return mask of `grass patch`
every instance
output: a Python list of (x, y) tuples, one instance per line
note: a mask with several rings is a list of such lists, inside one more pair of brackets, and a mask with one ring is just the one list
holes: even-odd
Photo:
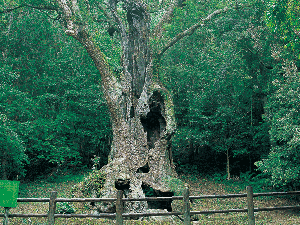
[[(250, 185), (253, 186), (254, 192), (258, 193), (275, 191), (273, 189), (269, 189), (260, 182), (255, 180), (247, 179), (238, 179), (226, 180), (226, 178), (219, 175), (208, 177), (198, 177), (194, 175), (190, 176), (185, 175), (180, 178), (190, 184), (190, 193), (195, 196), (202, 195), (218, 195), (229, 194), (246, 193), (246, 187)], [(215, 210), (238, 209), (247, 208), (246, 198), (231, 198), (229, 199), (200, 199), (193, 202), (190, 209), (194, 211), (211, 210)], [(283, 210), (285, 211), (262, 212), (255, 212), (255, 218), (256, 224), (300, 224), (300, 217), (299, 210)], [(227, 213), (225, 214), (219, 214), (197, 215), (193, 216), (193, 219), (196, 220), (195, 224), (248, 224), (247, 213)], [(254, 197), (254, 207), (269, 207), (291, 205), (299, 205), (299, 202), (292, 198), (267, 196), (265, 197)]]
[[(265, 192), (270, 191), (257, 182), (246, 180), (230, 180), (228, 181), (217, 175), (214, 177), (202, 177), (194, 175), (185, 175), (180, 177), (185, 182), (189, 184), (191, 195), (207, 195), (222, 194), (245, 193), (247, 187), (250, 183), (254, 188), (255, 192)], [(32, 198), (36, 197), (45, 198), (50, 196), (49, 192), (54, 190), (58, 192), (58, 197), (63, 197), (70, 198), (72, 187), (82, 181), (86, 172), (75, 174), (61, 174), (58, 179), (49, 181), (49, 178), (40, 179), (33, 182), (21, 182), (19, 198)], [(191, 210), (195, 211), (206, 210), (247, 208), (246, 198), (235, 198), (233, 199), (204, 199), (196, 200), (191, 203)], [(289, 211), (257, 212), (255, 215), (256, 224), (300, 224), (300, 220), (299, 211), (287, 210)], [(226, 214), (220, 214), (198, 215), (192, 216), (193, 224), (228, 224), (235, 225), (248, 224), (246, 213), (228, 213)], [(254, 203), (255, 207), (265, 207), (289, 205), (296, 205), (299, 203), (293, 199), (278, 197), (262, 197), (258, 198), (254, 198)], [(11, 213), (48, 213), (48, 203), (18, 203), (17, 207), (10, 210)], [(59, 218), (55, 222), (62, 225), (69, 224), (81, 224), (115, 224), (115, 220), (103, 219), (83, 219), (71, 218), (67, 219)], [(47, 218), (9, 218), (10, 224), (33, 224), (38, 225), (47, 224)], [(169, 222), (155, 222), (143, 221), (125, 220), (123, 224), (132, 225), (141, 224), (145, 225), (154, 224), (172, 224)], [(73, 210), (68, 204), (62, 204), (57, 206), (59, 210), (69, 212)], [(173, 224), (183, 224), (178, 219)], [(3, 213), (3, 208), (0, 212)], [(91, 213), (87, 211), (84, 213)]]

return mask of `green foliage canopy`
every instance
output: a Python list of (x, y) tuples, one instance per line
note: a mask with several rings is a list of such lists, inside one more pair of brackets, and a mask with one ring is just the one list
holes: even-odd
[(272, 83), (277, 89), (270, 97), (267, 106), (267, 111), (266, 118), (270, 125), (270, 130), (271, 150), (267, 158), (262, 159), (256, 163), (258, 167), (263, 173), (268, 174), (273, 185), (278, 187), (283, 186), (291, 186), (295, 187), (299, 186), (300, 166), (299, 162), (300, 156), (299, 152), (300, 144), (300, 139), (299, 96), (299, 82), (300, 80), (299, 73), (293, 63), (287, 63), (285, 69), (286, 71), (282, 80), (276, 79)]

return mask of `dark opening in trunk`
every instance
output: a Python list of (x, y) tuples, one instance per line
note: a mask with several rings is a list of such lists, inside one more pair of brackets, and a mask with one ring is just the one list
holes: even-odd
[[(143, 182), (142, 187), (143, 191), (146, 197), (170, 197), (174, 196), (174, 193), (172, 192), (162, 192), (158, 190), (156, 190), (152, 188), (148, 185), (144, 183)], [(172, 212), (172, 208), (171, 206), (172, 200), (167, 200), (165, 201), (147, 201), (149, 209), (167, 209), (168, 212)]]

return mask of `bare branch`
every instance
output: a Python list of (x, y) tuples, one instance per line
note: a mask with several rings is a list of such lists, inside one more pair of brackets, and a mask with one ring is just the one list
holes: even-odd
[(56, 12), (57, 8), (53, 6), (37, 6), (26, 4), (22, 4), (18, 6), (16, 6), (16, 7), (3, 10), (0, 11), (0, 13), (6, 13), (16, 10), (20, 8), (27, 7), (36, 9), (41, 10), (55, 10)]
[(170, 22), (171, 19), (176, 6), (177, 6), (180, 1), (181, 0), (173, 0), (170, 6), (164, 14), (163, 16), (159, 22), (155, 27), (153, 31), (153, 37), (156, 37), (160, 39), (162, 35), (163, 30), (162, 28), (164, 24)]
[(223, 9), (217, 10), (212, 13), (205, 18), (200, 21), (199, 23), (195, 24), (189, 28), (182, 32), (178, 34), (171, 40), (166, 44), (158, 54), (159, 59), (164, 53), (165, 52), (176, 43), (183, 38), (187, 36), (191, 36), (198, 28), (204, 26), (207, 21), (211, 20), (211, 19), (219, 14), (224, 13), (228, 11), (228, 7), (226, 7)]
[(0, 11), (0, 13), (7, 13), (18, 9), (24, 7), (24, 5), (21, 5), (16, 7), (8, 9), (7, 9)]

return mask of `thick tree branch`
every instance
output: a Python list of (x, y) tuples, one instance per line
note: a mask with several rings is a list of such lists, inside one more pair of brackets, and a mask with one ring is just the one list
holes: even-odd
[(0, 15), (2, 13), (14, 12), (13, 11), (18, 9), (21, 8), (26, 7), (35, 9), (39, 10), (48, 11), (56, 11), (58, 13), (57, 17), (54, 18), (49, 15), (45, 11), (46, 16), (53, 20), (58, 20), (62, 17), (61, 16), (58, 12), (58, 8), (57, 8), (53, 6), (35, 6), (27, 4), (21, 4), (23, 5), (15, 6), (17, 7), (7, 9), (0, 11)]
[[(5, 32), (6, 34), (6, 40), (8, 40), (11, 32), (11, 28), (13, 23), (14, 17), (13, 15), (15, 14), (12, 12), (11, 11), (9, 18), (7, 32)], [(7, 59), (8, 46), (5, 44), (4, 44), (2, 49), (3, 57), (4, 62), (6, 63)]]
[(2, 10), (1, 9), (0, 13), (7, 13), (18, 9), (24, 7), (24, 5), (21, 5), (13, 8)]
[(159, 59), (170, 47), (171, 47), (180, 40), (185, 37), (188, 36), (192, 35), (198, 28), (204, 26), (206, 22), (210, 20), (214, 17), (220, 14), (228, 11), (228, 7), (226, 7), (223, 9), (217, 10), (212, 13), (205, 18), (200, 21), (199, 23), (195, 24), (189, 28), (182, 32), (178, 34), (163, 47), (161, 51), (157, 54)]
[(62, 18), (67, 26), (66, 34), (73, 37), (83, 45), (92, 59), (101, 76), (101, 81), (105, 98), (106, 98), (107, 102), (109, 108), (115, 123), (118, 123), (118, 118), (120, 118), (121, 112), (117, 111), (121, 108), (116, 106), (119, 104), (119, 98), (122, 94), (122, 90), (120, 85), (114, 76), (106, 59), (105, 55), (101, 52), (99, 48), (90, 37), (84, 26), (79, 24), (74, 21), (75, 15), (79, 13), (78, 5), (76, 0), (72, 0), (71, 4), (67, 4), (67, 0), (57, 0), (63, 16)]
[(57, 1), (62, 12), (63, 16), (63, 20), (66, 24), (66, 26), (67, 30), (65, 32), (67, 35), (75, 37), (78, 33), (78, 31), (79, 27), (75, 25), (74, 21), (72, 19), (73, 14), (71, 9), (68, 5), (66, 1), (67, 0), (59, 0)]

